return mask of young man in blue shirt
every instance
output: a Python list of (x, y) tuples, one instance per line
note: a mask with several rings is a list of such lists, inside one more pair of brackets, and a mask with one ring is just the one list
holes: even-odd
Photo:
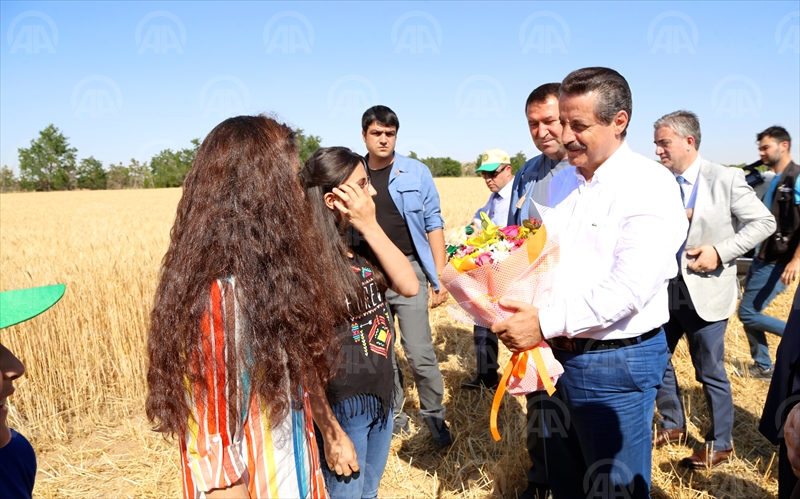
[[(400, 325), (400, 341), (413, 372), (419, 395), (420, 412), (432, 435), (434, 444), (440, 449), (452, 444), (443, 403), (444, 383), (433, 346), (427, 306), (434, 308), (446, 302), (448, 293), (440, 284), (438, 276), (446, 265), (446, 256), (439, 196), (428, 167), (416, 160), (397, 154), (395, 150), (399, 121), (396, 114), (388, 107), (378, 105), (367, 110), (362, 117), (362, 137), (368, 151), (366, 158), (371, 182), (377, 193), (374, 198), (378, 223), (392, 241), (410, 261), (420, 282), (420, 291), (416, 297), (405, 298), (387, 289), (386, 298), (393, 316), (397, 317)], [(395, 360), (394, 425), (393, 434), (408, 433), (408, 415), (403, 411), (404, 395), (402, 374)]]

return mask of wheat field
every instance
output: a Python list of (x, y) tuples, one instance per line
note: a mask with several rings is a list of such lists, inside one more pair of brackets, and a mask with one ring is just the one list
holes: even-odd
[[(0, 289), (5, 290), (56, 283), (67, 283), (65, 298), (50, 311), (28, 322), (0, 332), (0, 340), (22, 359), (28, 370), (11, 402), (10, 424), (30, 439), (38, 455), (38, 473), (34, 497), (177, 497), (181, 496), (177, 446), (151, 431), (144, 416), (147, 323), (160, 262), (166, 248), (181, 189), (2, 194), (0, 198)], [(528, 461), (524, 446), (524, 399), (506, 398), (499, 420), (503, 440), (494, 443), (489, 432), (490, 393), (462, 392), (459, 384), (473, 375), (475, 365), (470, 326), (453, 322), (442, 307), (431, 312), (436, 351), (445, 380), (445, 401), (455, 442), (448, 450), (436, 453), (425, 430), (394, 441), (381, 486), (381, 497), (481, 498), (513, 497), (524, 489)], [(676, 465), (700, 445), (708, 419), (700, 385), (696, 383), (685, 343), (679, 344), (674, 364), (686, 399), (690, 437), (687, 445), (672, 445), (653, 451), (653, 498), (777, 497), (777, 450), (756, 431), (768, 384), (737, 376), (734, 369), (749, 365), (750, 355), (740, 322), (731, 318), (726, 337), (726, 366), (732, 384), (736, 411), (734, 433), (735, 459), (708, 472), (690, 472)], [(450, 228), (466, 222), (487, 199), (488, 191), (480, 178), (437, 179), (445, 220)], [(767, 313), (786, 319), (796, 284), (776, 299)], [(411, 389), (405, 406), (412, 415), (412, 426), (418, 428), (416, 391)], [(778, 339), (768, 334), (773, 358)], [(510, 355), (503, 349), (501, 365)]]

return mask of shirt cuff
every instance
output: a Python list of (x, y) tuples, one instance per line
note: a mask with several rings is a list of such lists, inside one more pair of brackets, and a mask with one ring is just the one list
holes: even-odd
[(566, 308), (562, 302), (539, 310), (539, 317), (540, 329), (544, 338), (549, 339), (560, 336), (566, 335)]

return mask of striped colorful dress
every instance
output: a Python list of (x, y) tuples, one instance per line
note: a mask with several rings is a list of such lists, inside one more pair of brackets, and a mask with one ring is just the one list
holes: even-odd
[[(322, 478), (307, 392), (303, 393), (304, 407), (294, 408), (280, 424), (271, 426), (269, 406), (256, 394), (251, 395), (248, 379), (239, 367), (236, 359), (237, 325), (237, 304), (234, 298), (234, 284), (232, 280), (217, 280), (212, 284), (210, 295), (210, 313), (206, 313), (201, 324), (203, 336), (202, 353), (205, 372), (205, 395), (198, 385), (190, 386), (187, 379), (187, 392), (193, 417), (189, 421), (187, 434), (181, 440), (181, 451), (184, 498), (189, 499), (204, 498), (207, 491), (229, 487), (240, 479), (246, 484), (251, 498), (324, 498), (326, 494)], [(250, 401), (238, 409), (228, 403), (240, 386), (244, 395), (241, 400)], [(232, 372), (230, 366), (236, 366), (236, 372)]]

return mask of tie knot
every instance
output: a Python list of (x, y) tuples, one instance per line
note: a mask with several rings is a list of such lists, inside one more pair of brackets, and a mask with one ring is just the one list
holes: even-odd
[(680, 184), (684, 185), (688, 184), (688, 183), (684, 177), (680, 175), (676, 177), (677, 182)]

